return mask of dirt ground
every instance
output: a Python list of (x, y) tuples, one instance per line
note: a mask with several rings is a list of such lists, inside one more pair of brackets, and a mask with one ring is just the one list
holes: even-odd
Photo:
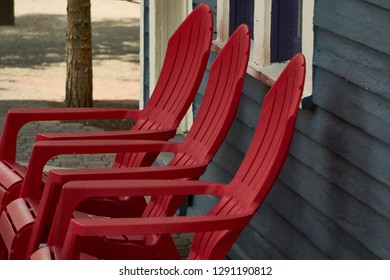
[[(0, 26), (0, 100), (28, 100), (63, 101), (65, 97), (66, 66), (65, 62), (66, 54), (66, 0), (59, 1), (45, 0), (15, 0), (15, 7), (16, 25), (12, 27)], [(93, 55), (93, 100), (138, 100), (140, 88), (139, 81), (140, 72), (139, 63), (139, 46), (140, 8), (139, 4), (121, 0), (91, 0)]]

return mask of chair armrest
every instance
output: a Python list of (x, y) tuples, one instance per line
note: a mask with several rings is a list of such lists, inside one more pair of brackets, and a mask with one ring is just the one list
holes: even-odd
[(132, 180), (136, 179), (141, 180), (147, 180), (151, 179), (164, 180), (184, 178), (198, 178), (204, 173), (207, 167), (206, 163), (202, 164), (198, 164), (189, 166), (156, 166), (144, 167), (122, 168), (102, 168), (80, 169), (61, 169), (49, 170), (47, 182), (51, 181), (56, 185), (63, 185), (71, 181), (98, 180), (107, 180), (111, 179), (120, 180)]
[(64, 184), (60, 203), (67, 204), (67, 205), (76, 204), (72, 211), (73, 212), (78, 204), (84, 200), (94, 197), (103, 197), (112, 196), (116, 197), (125, 196), (148, 196), (171, 195), (175, 196), (190, 195), (197, 195), (201, 194), (206, 195), (215, 195), (219, 196), (225, 194), (227, 186), (219, 183), (204, 181), (198, 181), (168, 180), (97, 180), (75, 181)]
[[(207, 168), (207, 164), (198, 164), (200, 165), (188, 166), (168, 166), (148, 167), (126, 168), (107, 168), (85, 169), (66, 169), (50, 170), (47, 176), (47, 179), (39, 205), (39, 210), (35, 222), (31, 236), (30, 243), (34, 242), (30, 252), (38, 246), (44, 226), (48, 216), (55, 213), (60, 195), (63, 185), (71, 181), (92, 180), (106, 180), (110, 179), (121, 180), (135, 180), (152, 178), (156, 180), (163, 180), (185, 178), (197, 178), (201, 176)], [(27, 193), (20, 195), (23, 197), (30, 198), (29, 194)]]
[(58, 239), (62, 242), (65, 237), (66, 230), (72, 217), (74, 211), (79, 203), (91, 197), (124, 196), (173, 195), (210, 194), (219, 196), (226, 192), (226, 186), (221, 184), (209, 182), (195, 181), (163, 180), (109, 180), (105, 181), (76, 181), (68, 183), (63, 186), (56, 213), (54, 218), (51, 232), (49, 238)]
[(156, 153), (163, 152), (170, 152), (174, 153), (177, 151), (178, 143), (174, 142), (160, 141), (125, 140), (82, 140), (78, 141), (74, 140), (65, 141), (59, 140), (61, 141), (41, 141), (34, 144), (31, 156), (23, 184), (21, 195), (35, 198), (39, 198), (41, 195), (40, 184), (41, 186), (41, 178), (44, 167), (48, 160), (57, 155), (70, 154), (90, 154), (111, 153), (146, 152), (152, 152)]
[(117, 139), (140, 140), (168, 140), (174, 137), (176, 133), (176, 129), (170, 128), (172, 129), (159, 129), (144, 131), (137, 131), (133, 130), (127, 131), (112, 131), (90, 132), (82, 132), (60, 133), (38, 133), (35, 142), (42, 141), (47, 141), (70, 140), (88, 140)]
[(22, 126), (29, 122), (36, 121), (65, 120), (75, 120), (98, 119), (139, 118), (140, 110), (120, 109), (90, 108), (47, 108), (37, 109), (12, 109), (8, 112), (2, 135), (0, 142), (0, 160), (6, 160), (14, 163), (16, 156), (16, 145), (17, 135)]
[(242, 213), (244, 214), (226, 215), (187, 216), (161, 217), (157, 217), (149, 218), (145, 217), (139, 218), (121, 218), (99, 219), (78, 218), (72, 219), (68, 233), (71, 231), (77, 232), (77, 235), (81, 236), (122, 235), (164, 234), (175, 233), (203, 232), (225, 230), (240, 229), (248, 223), (251, 217), (251, 213)]
[(118, 168), (80, 169), (68, 169), (50, 170), (48, 174), (45, 186), (40, 203), (39, 209), (31, 235), (29, 251), (31, 253), (37, 248), (40, 241), (44, 226), (44, 224), (48, 222), (52, 223), (52, 220), (47, 218), (51, 215), (55, 213), (60, 195), (64, 184), (71, 181), (90, 180), (105, 180), (114, 178), (123, 180), (136, 179), (150, 179), (150, 178), (162, 180), (184, 178), (197, 178), (201, 176), (207, 167), (207, 164), (198, 164), (200, 165), (188, 166), (169, 166), (149, 167), (127, 168)]
[(71, 219), (63, 246), (61, 257), (69, 260), (72, 256), (76, 242), (77, 236), (101, 236), (155, 234), (166, 234), (192, 232), (206, 232), (228, 230), (240, 230), (246, 226), (249, 222), (251, 217), (250, 213), (235, 215), (219, 215), (172, 217), (144, 218), (123, 218), (101, 219)]

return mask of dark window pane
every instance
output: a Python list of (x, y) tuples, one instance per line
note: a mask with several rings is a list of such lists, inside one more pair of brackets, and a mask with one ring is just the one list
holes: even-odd
[(230, 18), (229, 31), (231, 35), (237, 27), (241, 24), (244, 23), (248, 25), (248, 27), (249, 25), (250, 35), (253, 40), (253, 30), (254, 8), (254, 0), (230, 0)]
[(301, 51), (301, 21), (302, 17), (301, 6), (301, 0), (273, 0), (272, 4), (271, 27), (271, 62), (280, 62), (288, 60), (293, 57), (296, 53)]

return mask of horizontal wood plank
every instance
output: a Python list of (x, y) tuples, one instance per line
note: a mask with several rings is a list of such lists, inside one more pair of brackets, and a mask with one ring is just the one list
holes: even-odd
[[(352, 41), (336, 34), (320, 28), (316, 28), (316, 44), (314, 50), (314, 65), (342, 77), (346, 80), (374, 93), (379, 95), (390, 102), (390, 84), (388, 81), (390, 70), (390, 56)], [(313, 92), (316, 93), (316, 85), (314, 84)]]
[(313, 96), (313, 101), (316, 105), (329, 111), (348, 122), (362, 129), (369, 134), (390, 146), (390, 116), (389, 112), (390, 108), (390, 102), (376, 95), (371, 92), (358, 87), (331, 73), (322, 69), (318, 68), (314, 76), (314, 81), (316, 90)]
[[(319, 143), (346, 160), (350, 163), (360, 168), (362, 172), (366, 172), (379, 181), (386, 185), (390, 185), (389, 161), (390, 157), (390, 150), (388, 145), (369, 135), (360, 129), (351, 125), (340, 118), (320, 108), (316, 108), (316, 111), (300, 111), (296, 126), (299, 131), (315, 141)], [(311, 151), (314, 153), (317, 151)]]
[(390, 254), (390, 235), (387, 233), (390, 232), (390, 221), (376, 212), (365, 204), (351, 196), (343, 190), (331, 183), (308, 167), (304, 165), (291, 165), (288, 169), (289, 174), (288, 179), (284, 178), (285, 182), (289, 185), (291, 189), (311, 204), (328, 218), (360, 242), (372, 252), (380, 258), (389, 258)]
[(250, 227), (261, 235), (281, 253), (288, 259), (327, 259), (329, 258), (316, 247), (290, 223), (280, 215), (268, 204), (267, 200), (261, 205), (260, 209), (251, 220)]
[[(290, 152), (299, 162), (309, 167), (332, 184), (336, 185), (348, 193), (377, 211), (379, 215), (386, 217), (390, 220), (390, 204), (388, 203), (390, 195), (390, 187), (380, 182), (365, 172), (336, 154), (329, 150), (324, 146), (306, 136), (298, 131), (296, 131), (291, 147)], [(293, 164), (289, 167), (295, 169)]]
[(338, 34), (344, 37), (384, 53), (390, 56), (390, 11), (364, 1), (348, 0), (338, 1), (340, 0), (316, 0), (315, 11), (314, 24), (322, 28)]
[(385, 8), (390, 10), (390, 1), (386, 0), (361, 0), (375, 5), (376, 5), (380, 7)]
[(245, 228), (228, 254), (229, 258), (234, 259), (245, 259), (266, 260), (270, 259), (275, 260), (283, 260), (287, 258), (270, 243), (263, 237), (255, 231), (254, 231), (249, 227)]
[[(286, 186), (293, 180), (300, 180), (303, 175), (302, 168), (300, 167), (301, 163), (292, 157), (289, 157), (281, 174), (270, 195), (269, 204), (279, 213), (292, 224), (323, 252), (333, 259), (377, 259), (378, 257), (366, 248), (362, 243), (358, 241), (330, 219), (316, 209), (317, 205), (309, 203), (292, 190), (294, 186)], [(312, 182), (306, 181), (307, 188), (317, 188)], [(322, 196), (322, 200), (327, 200), (326, 194), (322, 192), (318, 192), (318, 196)]]

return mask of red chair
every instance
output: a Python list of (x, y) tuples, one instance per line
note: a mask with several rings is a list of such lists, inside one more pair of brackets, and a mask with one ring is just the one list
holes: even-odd
[[(198, 181), (158, 180), (122, 180), (70, 182), (63, 187), (58, 206), (46, 247), (41, 248), (32, 255), (31, 259), (78, 259), (86, 256), (107, 259), (175, 259), (180, 258), (170, 237), (170, 233), (196, 232), (188, 259), (223, 259), (235, 240), (257, 210), (275, 182), (287, 156), (294, 131), (295, 122), (304, 84), (305, 64), (303, 55), (298, 54), (288, 64), (265, 98), (257, 128), (246, 156), (233, 180), (228, 185)], [(72, 218), (77, 205), (85, 199), (100, 196), (142, 196), (147, 195), (167, 197), (189, 195), (219, 195), (219, 200), (206, 216), (178, 217), (161, 216), (156, 212), (146, 212), (142, 218)]]
[[(19, 197), (21, 187), (27, 168), (16, 161), (16, 143), (17, 135), (21, 127), (27, 123), (33, 121), (59, 120), (108, 119), (120, 118), (137, 120), (131, 131), (87, 133), (71, 133), (39, 134), (36, 140), (115, 139), (143, 139), (168, 140), (174, 136), (178, 125), (190, 106), (200, 84), (207, 64), (213, 32), (213, 22), (211, 10), (206, 4), (202, 4), (193, 11), (178, 28), (169, 40), (165, 60), (157, 84), (149, 101), (143, 110), (85, 108), (25, 109), (13, 109), (9, 111), (0, 142), (0, 213), (9, 202)], [(156, 154), (135, 153), (118, 153), (113, 167), (149, 166), (155, 159)]]
[[(202, 102), (194, 123), (183, 142), (178, 143), (157, 141), (100, 140), (82, 141), (42, 141), (35, 144), (21, 193), (21, 197), (11, 202), (6, 208), (0, 218), (0, 233), (8, 253), (8, 258), (15, 259), (26, 258), (38, 248), (39, 243), (46, 241), (45, 233), (49, 230), (63, 185), (72, 180), (137, 179), (165, 179), (182, 178), (197, 179), (204, 171), (219, 147), (228, 131), (237, 110), (248, 62), (250, 45), (249, 32), (247, 26), (241, 25), (233, 34), (211, 66), (209, 78)], [(149, 167), (127, 168), (54, 170), (49, 172), (42, 199), (40, 184), (42, 170), (47, 160), (59, 153), (105, 153), (114, 151), (119, 152), (135, 152), (139, 151), (152, 152), (168, 151), (174, 153), (174, 157), (166, 167)], [(176, 210), (182, 203), (185, 197), (152, 197), (147, 206), (143, 197), (135, 196), (138, 200), (134, 203), (133, 197), (119, 200), (111, 197), (103, 197), (104, 207), (101, 200), (88, 199), (76, 208), (85, 213), (115, 217), (140, 216), (144, 213), (151, 213), (162, 216), (172, 216)], [(142, 200), (145, 206), (137, 201)]]

